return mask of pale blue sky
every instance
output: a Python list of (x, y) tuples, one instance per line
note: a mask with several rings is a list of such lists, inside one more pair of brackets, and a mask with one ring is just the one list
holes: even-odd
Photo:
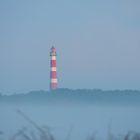
[(63, 0), (1, 0), (0, 3), (0, 92), (6, 93), (25, 92), (32, 90), (41, 90), (39, 89), (48, 90), (49, 88), (49, 73), (50, 69), (49, 58), (50, 47), (53, 45), (56, 47), (58, 55), (58, 69), (59, 87), (78, 89), (76, 88), (87, 88), (94, 89), (92, 88), (111, 89), (140, 89), (140, 20), (140, 0)]

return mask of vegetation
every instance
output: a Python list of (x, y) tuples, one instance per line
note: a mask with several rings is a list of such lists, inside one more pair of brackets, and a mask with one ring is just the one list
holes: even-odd
[[(37, 124), (31, 119), (22, 112), (19, 110), (17, 110), (17, 113), (24, 118), (27, 122), (33, 126), (33, 129), (31, 130), (26, 127), (24, 127), (18, 131), (9, 138), (8, 139), (11, 140), (53, 140), (57, 139), (51, 132), (48, 126), (44, 127), (42, 127)], [(107, 140), (140, 140), (140, 133), (135, 132), (131, 132), (133, 131), (127, 133), (126, 135), (122, 135), (118, 137), (112, 134), (111, 131), (112, 130), (107, 131), (109, 132), (108, 135)], [(98, 140), (95, 135), (96, 134), (93, 134), (89, 136), (85, 139), (88, 140), (96, 140), (96, 139)], [(70, 140), (71, 138), (72, 130), (69, 131), (67, 135), (66, 140)], [(4, 132), (0, 131), (0, 140), (8, 140), (6, 139), (4, 139)]]
[(115, 104), (119, 102), (119, 104), (139, 104), (140, 102), (140, 91), (136, 90), (108, 90), (104, 91), (99, 89), (87, 90), (89, 89), (79, 89), (75, 90), (65, 89), (58, 89), (54, 91), (42, 91), (44, 90), (36, 91), (32, 91), (28, 93), (17, 94), (9, 95), (0, 95), (0, 102), (7, 102), (19, 103), (23, 102), (30, 103), (54, 103), (52, 102), (59, 103), (65, 102), (70, 103), (82, 103), (80, 102), (87, 103), (101, 104), (103, 103), (110, 104), (108, 103)]

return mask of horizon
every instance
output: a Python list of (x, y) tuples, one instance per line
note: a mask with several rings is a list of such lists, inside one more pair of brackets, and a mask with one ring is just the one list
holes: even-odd
[(0, 95), (5, 96), (3, 95), (10, 96), (15, 95), (26, 94), (24, 95), (29, 94), (33, 92), (54, 92), (52, 93), (58, 92), (62, 90), (62, 91), (66, 90), (64, 91), (79, 91), (77, 90), (82, 91), (89, 91), (89, 92), (93, 91), (108, 92), (140, 92), (140, 90), (132, 89), (113, 89), (111, 90), (107, 89), (109, 90), (98, 89), (94, 88), (96, 89), (85, 89), (87, 88), (84, 89), (80, 88), (82, 89), (77, 89), (63, 88), (58, 88), (54, 90), (42, 90), (44, 89), (36, 90), (31, 90), (26, 92), (22, 92), (18, 93), (19, 92), (14, 92), (9, 94), (0, 92)]

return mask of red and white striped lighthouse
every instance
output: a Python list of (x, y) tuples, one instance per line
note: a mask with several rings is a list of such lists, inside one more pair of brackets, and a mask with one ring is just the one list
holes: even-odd
[(50, 61), (51, 66), (50, 79), (50, 90), (54, 90), (57, 89), (58, 83), (57, 76), (57, 72), (56, 59), (56, 49), (53, 47), (52, 46), (50, 54), (51, 60), (50, 59), (51, 63)]

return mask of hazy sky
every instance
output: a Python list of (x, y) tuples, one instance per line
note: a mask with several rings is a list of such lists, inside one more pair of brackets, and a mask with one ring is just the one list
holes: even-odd
[(122, 89), (140, 89), (140, 0), (0, 0), (0, 92), (5, 93), (26, 92), (32, 90), (41, 90), (39, 89), (48, 90), (49, 88), (49, 73), (50, 69), (49, 56), (50, 48), (53, 44), (56, 47), (57, 51), (59, 87), (76, 89), (79, 88), (83, 88)]

